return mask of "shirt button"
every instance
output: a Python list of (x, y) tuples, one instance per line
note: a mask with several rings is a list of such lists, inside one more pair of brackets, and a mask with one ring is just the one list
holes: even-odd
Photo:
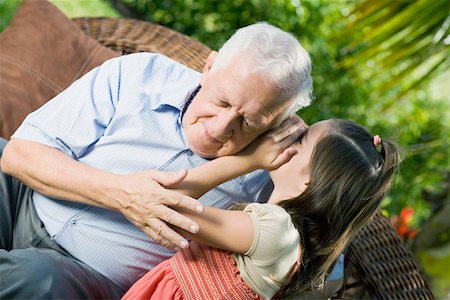
[(192, 150), (188, 150), (187, 154), (190, 156), (193, 156), (194, 154)]
[(76, 220), (72, 220), (70, 224), (73, 226), (76, 226), (77, 225), (77, 221)]

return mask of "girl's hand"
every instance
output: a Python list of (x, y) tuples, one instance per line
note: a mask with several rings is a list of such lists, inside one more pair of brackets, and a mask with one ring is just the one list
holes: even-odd
[(260, 136), (238, 155), (246, 157), (257, 169), (265, 169), (272, 170), (277, 168), (288, 161), (298, 151), (291, 147), (290, 147), (301, 135), (306, 130), (307, 126), (302, 119), (297, 116), (291, 116), (277, 127)]

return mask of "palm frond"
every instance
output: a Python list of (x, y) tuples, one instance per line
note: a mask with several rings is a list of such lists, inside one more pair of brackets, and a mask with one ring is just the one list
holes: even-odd
[[(388, 89), (397, 89), (400, 94), (404, 93), (404, 88), (398, 89), (399, 85), (413, 89), (419, 88), (424, 83), (438, 70), (449, 67), (449, 60), (445, 58), (450, 55), (450, 2), (443, 0), (393, 1), (384, 0), (380, 1), (362, 0), (350, 14), (353, 18), (335, 39), (337, 41), (342, 40), (346, 41), (339, 52), (344, 55), (337, 66), (349, 70), (350, 74), (364, 73), (366, 78), (379, 78), (382, 82), (379, 88)], [(382, 67), (390, 76), (380, 76), (377, 72)], [(418, 70), (427, 70), (420, 76), (411, 76)], [(429, 61), (431, 57), (440, 57), (440, 59), (434, 59), (432, 65)], [(367, 68), (366, 65), (380, 67), (378, 68)], [(408, 83), (399, 84), (403, 81), (407, 81)], [(348, 37), (353, 37), (350, 41)]]

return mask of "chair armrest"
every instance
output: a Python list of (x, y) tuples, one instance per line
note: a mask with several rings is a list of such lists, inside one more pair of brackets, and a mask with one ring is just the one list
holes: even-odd
[(357, 271), (367, 290), (370, 296), (375, 299), (433, 299), (433, 296), (426, 282), (425, 277), (420, 265), (406, 246), (387, 219), (378, 211), (369, 224), (363, 228), (358, 236), (349, 246), (349, 259)]

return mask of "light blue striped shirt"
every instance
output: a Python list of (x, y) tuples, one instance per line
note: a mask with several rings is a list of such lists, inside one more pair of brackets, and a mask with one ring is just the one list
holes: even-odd
[[(13, 137), (39, 142), (55, 148), (89, 166), (121, 174), (152, 169), (167, 171), (190, 169), (207, 161), (190, 151), (181, 124), (181, 112), (187, 98), (199, 84), (200, 74), (161, 55), (146, 53), (138, 53), (111, 59), (88, 73), (38, 110), (29, 115)], [(74, 256), (109, 278), (124, 290), (128, 289), (135, 281), (160, 262), (171, 256), (173, 252), (156, 244), (119, 213), (95, 207), (67, 201), (55, 201), (35, 192), (33, 198), (37, 212), (52, 238)], [(254, 202), (258, 199), (267, 199), (267, 193), (260, 192), (269, 179), (266, 171), (258, 171), (228, 182), (209, 192), (200, 199), (204, 204), (219, 207), (227, 207), (238, 201)]]

